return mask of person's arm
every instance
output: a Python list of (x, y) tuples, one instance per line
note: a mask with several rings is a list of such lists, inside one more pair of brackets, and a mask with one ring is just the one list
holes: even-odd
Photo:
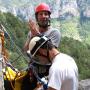
[(29, 49), (29, 44), (31, 37), (31, 32), (29, 32), (25, 43), (23, 49), (24, 53), (25, 52)]
[(23, 50), (23, 51), (27, 51), (29, 48), (29, 44), (28, 40), (27, 40), (24, 45)]
[(30, 19), (29, 22), (29, 26), (32, 36), (32, 37), (37, 35), (40, 34), (38, 27), (38, 26), (35, 21), (34, 21)]
[(28, 34), (27, 39), (24, 45), (23, 50), (23, 51), (27, 51), (29, 48), (29, 43), (31, 38), (41, 33), (39, 32), (38, 27), (38, 25), (37, 27), (36, 22), (30, 19), (28, 25), (29, 23), (30, 32)]

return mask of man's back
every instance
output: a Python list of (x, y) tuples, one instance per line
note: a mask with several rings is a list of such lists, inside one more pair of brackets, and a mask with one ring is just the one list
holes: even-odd
[(77, 81), (78, 77), (78, 69), (76, 64), (74, 60), (69, 56), (65, 54), (61, 53), (55, 57), (52, 63), (52, 66), (50, 67), (49, 76), (49, 85), (48, 83), (49, 87), (55, 88), (57, 90), (77, 90), (78, 84), (78, 79)]

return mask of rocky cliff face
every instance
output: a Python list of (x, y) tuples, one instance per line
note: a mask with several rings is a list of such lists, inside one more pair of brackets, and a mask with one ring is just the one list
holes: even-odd
[(41, 2), (45, 2), (49, 4), (51, 8), (52, 12), (52, 13), (51, 17), (54, 18), (59, 18), (57, 17), (64, 18), (67, 16), (65, 15), (72, 16), (78, 16), (81, 11), (83, 11), (84, 16), (89, 17), (90, 17), (90, 9), (89, 4), (90, 6), (90, 1), (88, 0), (87, 1), (87, 2), (84, 0), (48, 0), (42, 1), (44, 0), (38, 0), (38, 2), (35, 0), (19, 0), (21, 1), (16, 0), (12, 1), (13, 0), (1, 0), (0, 3), (0, 11), (3, 12), (10, 12), (14, 14), (14, 15), (19, 17), (25, 20), (27, 20), (34, 15), (34, 7)]
[(79, 83), (79, 89), (77, 90), (90, 90), (90, 79), (85, 79), (87, 80), (81, 80)]
[[(13, 2), (10, 0), (1, 0), (0, 5), (1, 3), (0, 10), (0, 11), (5, 12), (10, 12), (14, 14), (16, 16), (18, 16), (22, 18), (23, 19), (28, 20), (28, 18), (32, 17), (34, 14), (34, 7), (39, 3), (43, 1), (44, 0), (39, 0), (38, 3), (34, 2), (35, 3), (30, 3), (33, 1), (31, 0), (25, 0), (27, 1), (23, 0), (20, 0), (20, 2)], [(78, 12), (76, 0), (52, 0), (51, 2), (48, 0), (49, 1), (44, 1), (46, 2), (50, 5), (52, 12), (52, 16), (50, 17), (55, 18), (57, 18), (65, 14), (66, 13), (70, 13), (74, 16), (77, 16), (78, 14)]]

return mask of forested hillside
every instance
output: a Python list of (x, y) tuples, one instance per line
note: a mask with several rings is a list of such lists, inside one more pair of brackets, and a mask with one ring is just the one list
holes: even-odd
[[(28, 64), (27, 65), (27, 61), (29, 61), (29, 60), (26, 56), (22, 54), (22, 48), (26, 39), (27, 34), (29, 29), (27, 24), (28, 23), (21, 20), (9, 13), (0, 13), (0, 23), (3, 24), (6, 29), (7, 33), (8, 31), (9, 36), (5, 38), (5, 46), (7, 49), (9, 53), (10, 61), (14, 67), (19, 68), (17, 69), (21, 70), (26, 68)], [(78, 40), (73, 39), (75, 38), (63, 36), (61, 42), (59, 49), (59, 50), (68, 54), (75, 58), (75, 60), (77, 64), (79, 69), (79, 73), (80, 79), (83, 79), (90, 78), (90, 45), (85, 43), (85, 42), (82, 41), (82, 42)], [(56, 19), (52, 19), (52, 23), (54, 26), (55, 27), (59, 28), (60, 31), (61, 29), (62, 34), (66, 34), (71, 35), (71, 33), (73, 30), (76, 32), (76, 36), (75, 33), (71, 36), (75, 35), (75, 37), (77, 37), (77, 33), (80, 33), (76, 31), (75, 30), (77, 25), (74, 24), (70, 21), (67, 25), (67, 21), (62, 21), (58, 22)], [(79, 27), (77, 29), (81, 30), (86, 28), (88, 29), (85, 29), (89, 31), (88, 26), (89, 28), (89, 25), (84, 23), (83, 26), (80, 27), (80, 24)], [(67, 28), (68, 28), (68, 33), (65, 32), (67, 32)], [(75, 21), (77, 19), (74, 19), (74, 23)], [(57, 25), (61, 25), (60, 27)], [(69, 32), (69, 30), (70, 30), (72, 31)], [(79, 36), (78, 37), (79, 39)]]
[[(51, 9), (52, 15), (51, 13), (51, 18), (55, 19), (54, 24), (53, 24), (55, 27), (60, 29), (62, 33), (62, 36), (65, 36), (80, 40), (81, 41), (82, 41), (90, 45), (90, 29), (89, 31), (90, 25), (90, 0), (38, 0), (38, 2), (35, 0), (19, 0), (21, 1), (15, 0), (1, 0), (0, 3), (0, 11), (3, 12), (9, 12), (23, 20), (29, 20), (29, 18), (34, 18), (34, 13), (35, 5), (36, 7), (39, 3), (44, 2), (49, 4)], [(58, 22), (56, 21), (57, 19), (58, 21)]]
[(21, 51), (22, 51), (22, 48), (27, 36), (28, 30), (28, 26), (26, 22), (24, 22), (11, 14), (12, 13), (2, 13), (4, 14), (0, 13), (0, 24), (1, 24), (5, 27), (8, 34), (9, 35), (5, 37), (5, 48), (7, 48), (9, 55), (10, 61), (15, 67), (20, 69), (24, 69), (24, 68), (26, 65), (26, 59), (24, 55), (23, 55)]

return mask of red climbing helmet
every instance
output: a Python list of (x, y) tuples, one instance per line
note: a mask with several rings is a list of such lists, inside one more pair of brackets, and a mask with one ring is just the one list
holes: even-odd
[(42, 3), (38, 5), (35, 9), (35, 13), (37, 13), (41, 11), (48, 11), (50, 15), (51, 13), (51, 11), (49, 6), (45, 3)]

